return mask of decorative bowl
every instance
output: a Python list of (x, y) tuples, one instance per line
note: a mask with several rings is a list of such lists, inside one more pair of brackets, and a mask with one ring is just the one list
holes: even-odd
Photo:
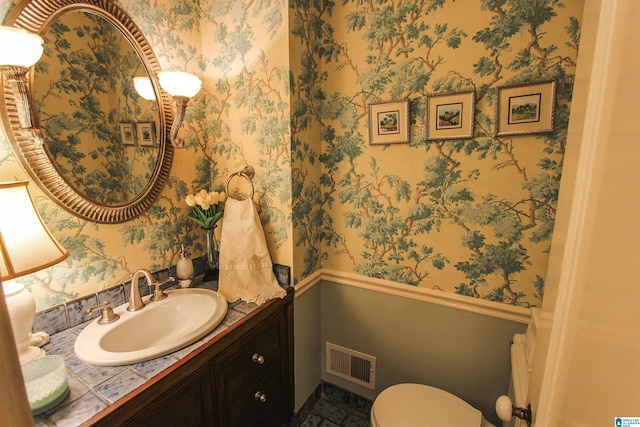
[(38, 415), (51, 409), (63, 401), (69, 393), (67, 373), (64, 360), (61, 356), (55, 355), (49, 355), (26, 362), (22, 366), (22, 371), (28, 398), (31, 409), (33, 415)]

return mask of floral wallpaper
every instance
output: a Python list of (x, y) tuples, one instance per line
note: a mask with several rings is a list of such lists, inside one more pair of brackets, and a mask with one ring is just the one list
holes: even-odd
[[(539, 305), (543, 296), (547, 257), (553, 229), (580, 32), (581, 2), (502, 0), (451, 1), (437, 0), (359, 1), (291, 1), (292, 35), (299, 51), (294, 83), (292, 135), (295, 241), (304, 247), (295, 260), (304, 267), (298, 275), (307, 275), (321, 266), (422, 287), (521, 306)], [(496, 92), (499, 86), (556, 79), (555, 132), (537, 135), (494, 137)], [(475, 131), (471, 139), (426, 140), (425, 99), (432, 94), (457, 93), (475, 91)], [(368, 133), (368, 104), (405, 99), (410, 101), (410, 144), (403, 145), (369, 146)], [(311, 141), (320, 134), (319, 144)]]
[[(127, 281), (132, 273), (139, 268), (159, 270), (176, 264), (182, 242), (193, 258), (205, 253), (205, 232), (187, 218), (190, 208), (186, 205), (185, 197), (201, 189), (224, 191), (228, 175), (250, 164), (256, 169), (254, 200), (261, 216), (274, 262), (291, 266), (291, 245), (289, 141), (289, 79), (287, 50), (280, 47), (287, 44), (286, 4), (280, 2), (192, 1), (179, 2), (168, 1), (127, 0), (117, 3), (133, 18), (149, 42), (164, 70), (182, 70), (198, 75), (203, 81), (203, 88), (189, 103), (184, 124), (179, 136), (185, 140), (186, 148), (175, 151), (171, 177), (154, 206), (138, 218), (123, 224), (107, 225), (91, 223), (73, 216), (45, 197), (33, 183), (29, 186), (43, 219), (56, 237), (72, 255), (57, 266), (19, 279), (34, 293), (38, 310)], [(0, 180), (29, 179), (15, 159), (3, 129), (0, 141)], [(0, 1), (0, 10), (5, 17), (13, 5), (6, 1)]]
[[(249, 164), (256, 168), (254, 201), (259, 211), (274, 262), (291, 266), (295, 282), (323, 267), (515, 305), (538, 305), (543, 295), (547, 258), (553, 227), (580, 33), (582, 2), (506, 0), (454, 0), (234, 1), (171, 1), (125, 0), (118, 2), (134, 19), (152, 46), (164, 70), (177, 69), (197, 74), (203, 81), (203, 90), (190, 102), (181, 135), (187, 148), (176, 150), (170, 180), (155, 205), (138, 219), (120, 225), (97, 225), (73, 217), (30, 187), (46, 223), (72, 255), (65, 263), (21, 279), (35, 295), (40, 309), (123, 282), (137, 268), (163, 269), (175, 263), (182, 242), (194, 257), (204, 252), (204, 232), (188, 220), (185, 196), (200, 189), (223, 191), (228, 176)], [(494, 138), (496, 89), (502, 85), (556, 79), (555, 132), (546, 134)], [(425, 100), (428, 95), (473, 90), (477, 94), (474, 137), (461, 140), (427, 140), (425, 132)], [(403, 99), (410, 101), (410, 144), (368, 145), (368, 104)], [(25, 178), (3, 133), (0, 139), (0, 180)], [(5, 16), (13, 5), (0, 0), (0, 10)]]
[(110, 22), (94, 14), (76, 11), (66, 13), (55, 20), (43, 36), (45, 50), (41, 59), (36, 63), (33, 84), (33, 95), (40, 126), (44, 132), (48, 152), (60, 172), (79, 193), (103, 205), (112, 206), (123, 204), (132, 200), (142, 191), (149, 180), (158, 159), (155, 135), (147, 142), (139, 132), (141, 126), (153, 124), (154, 118), (149, 102), (139, 97), (133, 86), (132, 76), (146, 76), (144, 66), (130, 44)]

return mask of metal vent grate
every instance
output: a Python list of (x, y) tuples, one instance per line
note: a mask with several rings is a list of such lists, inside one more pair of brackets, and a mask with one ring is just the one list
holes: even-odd
[(362, 385), (371, 389), (375, 389), (375, 374), (376, 358), (372, 356), (326, 342), (326, 369), (327, 373), (346, 379), (357, 384)]

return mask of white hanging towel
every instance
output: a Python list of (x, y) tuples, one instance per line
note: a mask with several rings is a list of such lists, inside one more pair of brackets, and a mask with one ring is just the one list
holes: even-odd
[(219, 258), (219, 280), (218, 291), (229, 303), (241, 300), (261, 304), (275, 297), (284, 298), (287, 292), (279, 285), (273, 272), (272, 263), (260, 219), (251, 198), (241, 201), (229, 197), (225, 203), (224, 221), (222, 225)]

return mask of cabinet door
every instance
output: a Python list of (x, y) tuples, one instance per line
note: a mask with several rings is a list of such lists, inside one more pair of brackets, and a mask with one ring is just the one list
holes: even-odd
[(220, 427), (254, 426), (273, 427), (285, 425), (288, 420), (288, 347), (286, 317), (280, 312), (268, 319), (224, 352), (215, 362), (216, 395), (218, 402), (218, 418)]
[(152, 400), (124, 425), (132, 427), (149, 426), (157, 427), (214, 426), (214, 404), (210, 371), (209, 367), (205, 366), (186, 378), (170, 390), (157, 398)]

